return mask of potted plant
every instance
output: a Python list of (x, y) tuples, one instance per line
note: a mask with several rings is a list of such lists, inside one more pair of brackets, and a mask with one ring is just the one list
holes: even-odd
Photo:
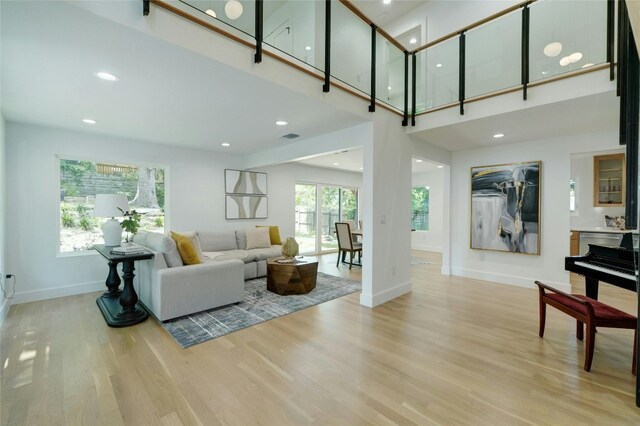
[(119, 208), (118, 209), (122, 212), (125, 219), (121, 222), (121, 226), (127, 234), (125, 239), (127, 243), (132, 242), (133, 237), (138, 231), (140, 227), (141, 214), (136, 211), (135, 209), (130, 211), (125, 211)]

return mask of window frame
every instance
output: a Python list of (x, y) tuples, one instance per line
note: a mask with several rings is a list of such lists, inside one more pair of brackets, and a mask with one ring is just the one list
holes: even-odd
[(164, 229), (170, 229), (170, 191), (168, 183), (170, 180), (170, 168), (168, 165), (159, 163), (137, 162), (131, 160), (121, 159), (105, 158), (98, 160), (93, 157), (58, 154), (54, 154), (55, 161), (56, 193), (52, 194), (57, 197), (55, 199), (56, 217), (56, 230), (57, 234), (56, 241), (55, 254), (56, 258), (63, 258), (81, 256), (98, 255), (97, 251), (91, 249), (87, 250), (62, 252), (60, 249), (61, 243), (61, 233), (62, 229), (61, 222), (60, 199), (61, 177), (61, 160), (82, 161), (87, 161), (95, 164), (100, 163), (125, 164), (135, 166), (139, 168), (145, 167), (152, 168), (160, 168), (164, 169)]

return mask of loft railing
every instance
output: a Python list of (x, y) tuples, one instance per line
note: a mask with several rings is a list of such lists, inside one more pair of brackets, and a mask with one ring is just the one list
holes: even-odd
[(326, 93), (334, 86), (368, 101), (371, 113), (379, 106), (404, 116), (402, 125), (415, 124), (415, 116), (457, 106), (463, 115), (466, 103), (502, 94), (521, 90), (526, 101), (529, 88), (552, 81), (609, 67), (611, 80), (614, 75), (614, 38), (615, 0), (532, 0), (523, 2), (416, 49), (409, 51), (365, 16), (348, 0), (303, 1), (297, 0), (142, 0), (147, 14), (149, 2), (162, 7), (255, 49), (255, 62), (261, 62), (264, 54), (324, 81), (322, 87)]

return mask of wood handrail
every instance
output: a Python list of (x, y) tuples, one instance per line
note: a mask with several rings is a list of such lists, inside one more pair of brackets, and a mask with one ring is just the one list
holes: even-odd
[(519, 3), (494, 14), (481, 20), (477, 21), (454, 32), (450, 33), (424, 45), (417, 48), (409, 53), (416, 53), (459, 35), (461, 32), (466, 31), (465, 32), (489, 22), (523, 7), (527, 4), (535, 3), (538, 0), (526, 0)]

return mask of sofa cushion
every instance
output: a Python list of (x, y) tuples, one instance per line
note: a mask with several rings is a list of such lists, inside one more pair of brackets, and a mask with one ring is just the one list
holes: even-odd
[(258, 261), (269, 259), (269, 258), (280, 257), (282, 256), (282, 247), (278, 245), (275, 245), (268, 248), (254, 249), (250, 252), (255, 256), (255, 260)]
[(249, 263), (256, 260), (256, 256), (253, 250), (249, 251), (245, 250), (229, 250), (220, 255), (215, 257), (215, 261), (228, 260), (237, 259), (241, 260), (245, 263)]
[(189, 239), (193, 245), (193, 246), (197, 253), (199, 258), (203, 260), (203, 253), (200, 246), (198, 234), (194, 231), (174, 231), (177, 233)]
[(231, 250), (237, 250), (236, 231), (232, 230), (230, 231), (221, 231), (217, 232), (209, 231), (198, 231), (198, 238), (202, 252), (215, 252)]
[(279, 231), (279, 227), (277, 226), (268, 226), (256, 225), (257, 228), (262, 228), (264, 227), (269, 228), (270, 244), (273, 245), (282, 245), (282, 243)]
[(162, 253), (166, 263), (169, 268), (173, 267), (182, 266), (184, 265), (177, 248), (175, 241), (171, 238), (162, 234), (153, 232), (139, 232), (134, 237), (134, 242), (145, 246), (155, 251)]
[(240, 230), (235, 230), (236, 234), (237, 248), (241, 250), (246, 250), (246, 233), (244, 229)]
[(246, 246), (247, 250), (255, 249), (260, 248), (268, 248), (271, 246), (268, 228), (250, 228), (245, 231), (246, 235), (247, 244)]
[(202, 261), (198, 254), (198, 253), (191, 240), (187, 237), (183, 235), (173, 232), (171, 232), (171, 236), (176, 243), (177, 247), (179, 253), (181, 258), (185, 265), (194, 265), (202, 263)]

